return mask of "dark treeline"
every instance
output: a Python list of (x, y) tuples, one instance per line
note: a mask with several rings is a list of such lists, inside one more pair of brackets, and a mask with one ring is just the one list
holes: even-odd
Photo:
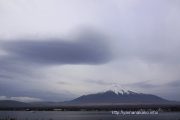
[(62, 106), (44, 107), (40, 106), (42, 107), (0, 107), (0, 110), (3, 111), (105, 111), (120, 110), (124, 110), (135, 111), (143, 109), (144, 110), (157, 110), (169, 112), (174, 111), (180, 111), (180, 105), (79, 105), (73, 106), (73, 105), (71, 106)]

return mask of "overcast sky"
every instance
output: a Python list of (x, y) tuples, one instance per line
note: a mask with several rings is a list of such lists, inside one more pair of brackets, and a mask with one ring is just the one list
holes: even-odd
[(180, 71), (180, 4), (179, 0), (7, 0), (0, 0), (0, 99), (8, 99), (24, 101), (39, 101), (43, 100), (54, 101), (60, 101), (69, 100), (84, 94), (100, 92), (115, 88), (129, 90), (137, 92), (154, 94), (170, 100), (180, 100)]

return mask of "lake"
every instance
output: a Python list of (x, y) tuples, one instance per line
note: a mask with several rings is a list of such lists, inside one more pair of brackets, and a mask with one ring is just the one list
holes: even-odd
[(15, 118), (15, 120), (180, 120), (180, 112), (162, 112), (156, 115), (112, 115), (111, 112), (104, 111), (106, 112), (100, 111), (34, 111), (36, 112), (28, 111), (0, 111), (0, 120), (6, 120), (3, 118)]

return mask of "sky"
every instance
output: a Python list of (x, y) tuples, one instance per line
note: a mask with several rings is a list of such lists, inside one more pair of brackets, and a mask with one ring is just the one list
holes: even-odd
[(85, 94), (96, 93), (116, 88), (117, 89), (131, 90), (140, 93), (145, 93), (157, 95), (166, 99), (180, 101), (180, 72), (180, 33), (180, 4), (179, 0), (7, 0), (0, 0), (0, 100), (8, 99), (13, 100), (17, 100), (26, 102), (41, 101), (63, 101), (72, 99)]

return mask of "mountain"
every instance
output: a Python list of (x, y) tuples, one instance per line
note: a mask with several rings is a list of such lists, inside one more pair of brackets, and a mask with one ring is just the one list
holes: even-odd
[(65, 106), (78, 105), (76, 106), (87, 105), (117, 105), (143, 104), (180, 104), (179, 102), (168, 101), (168, 100), (162, 98), (155, 95), (150, 94), (138, 93), (131, 91), (125, 91), (123, 90), (119, 91), (107, 90), (109, 91), (99, 93), (84, 95), (70, 101), (60, 102), (38, 102), (26, 103), (17, 101), (9, 100), (0, 100), (0, 109), (3, 108), (13, 108), (38, 107), (50, 107)]
[(105, 92), (100, 93), (85, 95), (79, 97), (71, 101), (67, 102), (69, 104), (153, 104), (164, 103), (168, 103), (169, 101), (160, 97), (150, 94), (137, 93), (132, 91), (123, 91), (125, 90), (118, 91), (114, 91), (110, 90)]
[(11, 100), (0, 100), (0, 108), (12, 108), (23, 107), (27, 107), (32, 106), (30, 104), (22, 102)]

